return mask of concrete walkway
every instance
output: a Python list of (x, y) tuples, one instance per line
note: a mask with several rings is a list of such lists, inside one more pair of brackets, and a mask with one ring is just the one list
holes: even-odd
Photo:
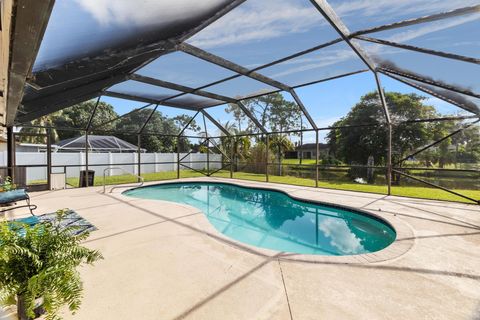
[[(36, 193), (32, 194), (32, 202), (38, 205), (37, 215), (65, 207), (71, 208), (98, 227), (85, 244), (101, 251), (106, 259), (91, 267), (86, 267), (81, 270), (85, 286), (85, 295), (81, 309), (75, 316), (65, 313), (65, 319), (209, 319), (270, 319), (480, 319), (480, 206), (455, 203), (383, 196), (372, 194), (225, 179), (199, 178), (186, 180), (217, 180), (255, 186), (267, 186), (284, 190), (296, 197), (341, 204), (370, 211), (390, 221), (398, 220), (395, 225), (406, 229), (397, 238), (396, 243), (401, 249), (394, 255), (379, 262), (370, 262), (368, 258), (349, 261), (296, 259), (289, 254), (251, 247), (226, 238), (210, 225), (203, 213), (194, 208), (169, 202), (137, 199), (123, 196), (120, 189), (111, 194), (101, 194), (101, 188), (76, 189)], [(7, 310), (0, 319), (9, 319)]]

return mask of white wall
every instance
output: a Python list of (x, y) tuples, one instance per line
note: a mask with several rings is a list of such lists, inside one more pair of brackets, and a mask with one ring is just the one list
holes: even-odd
[[(110, 167), (119, 167), (126, 171), (137, 174), (138, 165), (127, 165), (124, 163), (137, 163), (138, 158), (138, 153), (88, 153), (89, 170), (94, 170), (97, 179), (103, 176), (104, 169)], [(152, 163), (156, 162), (158, 164), (145, 164), (141, 166), (141, 173), (150, 173), (172, 171), (177, 171), (177, 153), (141, 153), (141, 163)], [(85, 153), (60, 153), (52, 153), (52, 166), (72, 165), (75, 167), (67, 167), (67, 178), (74, 177), (79, 177), (80, 170), (85, 170)], [(16, 152), (16, 161), (17, 165), (46, 165), (47, 161), (46, 157), (46, 153), (34, 152)], [(182, 163), (194, 169), (200, 170), (206, 167), (207, 155), (199, 153), (193, 153), (188, 155), (185, 153), (180, 153), (180, 159), (186, 156)], [(31, 167), (27, 169), (27, 181), (38, 180), (45, 180), (47, 172), (46, 167)], [(0, 152), (0, 166), (7, 166), (7, 151)], [(221, 161), (223, 157), (219, 154), (210, 154), (210, 161)], [(106, 175), (121, 175), (126, 174), (121, 170), (109, 170)], [(213, 170), (221, 168), (221, 163), (214, 163), (210, 162), (210, 169)], [(53, 167), (52, 172), (63, 172), (64, 168)], [(191, 161), (202, 161), (197, 163), (189, 162)], [(171, 163), (158, 163), (158, 162), (173, 162)], [(180, 169), (188, 169), (182, 166)]]

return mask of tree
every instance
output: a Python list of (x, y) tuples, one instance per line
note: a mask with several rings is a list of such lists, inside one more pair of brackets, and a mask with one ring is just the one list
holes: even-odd
[[(327, 136), (327, 140), (330, 148), (337, 158), (346, 163), (366, 164), (369, 156), (373, 156), (376, 164), (385, 164), (387, 151), (387, 129), (382, 107), (377, 92), (367, 94), (361, 98), (360, 102), (356, 104), (346, 116), (335, 123), (334, 126), (352, 126), (364, 124), (373, 124), (373, 126), (357, 127), (331, 130)], [(392, 151), (393, 162), (399, 161), (410, 152), (426, 144), (433, 139), (434, 133), (432, 125), (428, 123), (404, 123), (405, 120), (431, 118), (437, 116), (434, 108), (423, 103), (426, 98), (415, 94), (405, 94), (394, 92), (386, 92), (386, 98), (393, 124)]]
[[(53, 119), (54, 125), (60, 128), (67, 128), (86, 129), (86, 128), (94, 110), (96, 104), (96, 100), (89, 100), (69, 107), (60, 111), (58, 116)], [(115, 111), (113, 106), (105, 102), (99, 102), (99, 103), (91, 122), (92, 133), (96, 133), (96, 127), (102, 131), (110, 131), (115, 129), (115, 121), (111, 121), (119, 116)], [(62, 140), (72, 138), (79, 135), (78, 131), (59, 130), (59, 139)]]
[(287, 101), (280, 93), (274, 93), (247, 100), (245, 105), (256, 117), (263, 127), (269, 128), (271, 132), (279, 132), (297, 129), (301, 128), (301, 118), (302, 112), (294, 102)]
[(278, 167), (278, 175), (282, 175), (282, 161), (285, 155), (285, 151), (293, 150), (294, 149), (294, 145), (293, 144), (287, 136), (280, 134), (277, 134), (270, 136), (269, 146), (272, 151), (276, 154), (276, 159)]
[[(245, 101), (245, 106), (256, 118), (262, 126), (271, 132), (279, 132), (271, 137), (269, 147), (276, 156), (279, 163), (281, 163), (284, 157), (285, 151), (292, 150), (294, 146), (289, 139), (287, 135), (280, 133), (283, 132), (298, 129), (302, 129), (302, 112), (298, 106), (293, 102), (286, 100), (282, 94), (278, 93), (274, 93), (251, 99)], [(255, 131), (256, 126), (251, 120), (247, 118), (245, 114), (238, 106), (231, 104), (226, 108), (226, 112), (233, 114), (236, 124), (232, 126), (237, 128), (239, 132), (249, 133)], [(248, 124), (245, 130), (241, 131), (241, 126), (245, 119), (248, 119)], [(279, 170), (281, 171), (281, 165)]]
[[(143, 131), (145, 134), (141, 136), (141, 147), (146, 149), (149, 152), (176, 152), (177, 142), (175, 136), (178, 135), (191, 118), (186, 115), (180, 115), (173, 118), (168, 118), (157, 110), (152, 115), (152, 110), (148, 109), (134, 111), (115, 122), (115, 132), (125, 132), (125, 134), (115, 134), (126, 141), (136, 145), (138, 137), (137, 133), (141, 130), (147, 119), (151, 116)], [(187, 150), (190, 145), (189, 139), (181, 136), (179, 140), (181, 150)], [(189, 129), (193, 131), (197, 131), (201, 128), (193, 121), (189, 124)], [(161, 136), (163, 135), (170, 135), (168, 136)]]
[[(55, 127), (53, 119), (57, 115), (52, 115), (48, 116), (43, 116), (31, 121), (30, 123), (33, 127), (22, 127), (20, 132), (27, 135), (21, 135), (20, 142), (27, 143), (42, 144), (46, 144), (46, 140), (45, 136), (48, 132), (46, 128), (47, 127)], [(59, 138), (57, 130), (52, 128), (50, 130), (50, 137), (52, 141), (57, 141), (58, 137)]]
[(63, 305), (67, 305), (70, 311), (74, 312), (79, 309), (82, 295), (82, 284), (77, 267), (83, 264), (92, 264), (103, 257), (99, 252), (80, 246), (81, 242), (89, 236), (88, 232), (76, 235), (77, 229), (73, 226), (62, 226), (62, 222), (69, 210), (58, 210), (56, 219), (52, 222), (42, 222), (32, 226), (16, 222), (0, 222), (0, 305), (17, 304), (19, 320), (35, 319), (45, 312), (46, 319), (58, 319), (57, 312)]
[(229, 155), (233, 152), (233, 159), (231, 159), (234, 166), (234, 171), (238, 171), (239, 162), (248, 160), (250, 156), (251, 140), (249, 136), (243, 135), (244, 133), (237, 128), (235, 124), (228, 122), (223, 125), (223, 126), (227, 131), (231, 133), (231, 136), (227, 136), (222, 133), (222, 137), (220, 139), (220, 148), (225, 154)]

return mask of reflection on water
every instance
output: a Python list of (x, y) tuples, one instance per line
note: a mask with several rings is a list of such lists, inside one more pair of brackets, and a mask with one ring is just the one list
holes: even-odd
[(265, 248), (288, 252), (307, 254), (338, 255), (350, 255), (377, 251), (389, 245), (395, 238), (395, 232), (387, 225), (373, 218), (341, 209), (297, 201), (282, 193), (260, 189), (253, 189), (218, 183), (175, 183), (148, 187), (127, 191), (127, 195), (141, 198), (171, 201), (190, 205), (202, 210), (215, 228), (227, 236), (245, 243)]

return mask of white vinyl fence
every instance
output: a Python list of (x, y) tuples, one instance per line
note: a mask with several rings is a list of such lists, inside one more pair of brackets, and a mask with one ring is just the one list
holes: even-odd
[[(89, 170), (94, 170), (97, 179), (102, 176), (105, 168), (112, 167), (119, 167), (134, 174), (138, 173), (138, 167), (136, 164), (138, 160), (138, 153), (89, 153), (88, 158)], [(149, 173), (173, 171), (177, 170), (177, 153), (141, 153), (141, 173)], [(16, 152), (16, 165), (45, 165), (45, 167), (31, 167), (27, 168), (27, 182), (38, 180), (46, 180), (47, 176), (47, 154), (43, 152)], [(80, 177), (80, 171), (85, 169), (85, 153), (52, 153), (52, 173), (63, 172), (64, 168), (54, 166), (70, 166), (66, 168), (67, 178), (76, 177)], [(180, 163), (197, 170), (201, 170), (207, 167), (207, 154), (199, 153), (180, 153), (180, 159), (186, 156)], [(213, 170), (221, 168), (222, 155), (218, 154), (209, 154), (210, 165), (210, 169)], [(0, 152), (0, 166), (7, 166), (7, 151)], [(106, 175), (124, 175), (125, 173), (120, 170), (109, 170)], [(180, 170), (188, 169), (181, 166)]]

